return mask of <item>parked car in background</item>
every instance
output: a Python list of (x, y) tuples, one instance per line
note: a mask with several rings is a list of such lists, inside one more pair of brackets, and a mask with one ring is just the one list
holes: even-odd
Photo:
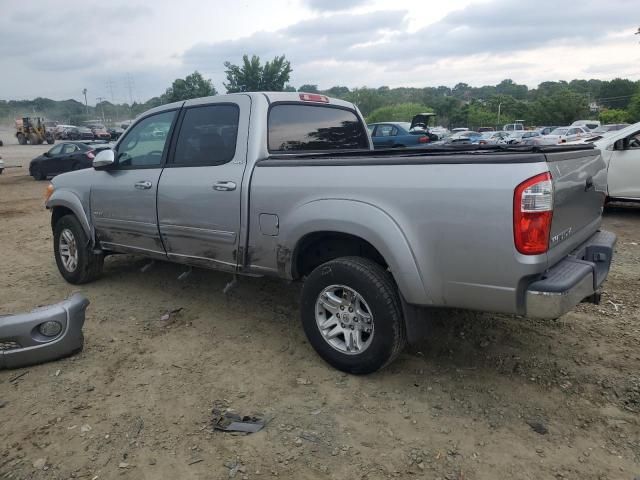
[(559, 126), (542, 126), (544, 127), (539, 127), (537, 130), (540, 134), (544, 136), (549, 134)]
[(123, 129), (119, 127), (112, 127), (114, 128), (109, 128), (108, 131), (110, 135), (110, 139), (112, 140), (116, 140), (124, 133), (124, 129)]
[(491, 132), (495, 132), (495, 128), (493, 127), (479, 127), (476, 131), (480, 133)]
[(48, 151), (32, 160), (29, 165), (29, 174), (36, 180), (45, 180), (47, 177), (71, 171), (87, 168), (92, 166), (92, 162), (98, 152), (109, 147), (107, 144), (93, 145), (89, 143), (71, 142), (62, 142), (57, 144)]
[(482, 134), (478, 132), (467, 130), (454, 133), (443, 141), (448, 144), (479, 144), (481, 139), (484, 138)]
[(600, 150), (607, 165), (607, 195), (609, 200), (625, 200), (640, 201), (640, 122), (622, 129), (614, 131), (593, 143)]
[(548, 135), (540, 137), (538, 145), (551, 145), (572, 142), (587, 138), (593, 135), (591, 131), (587, 127), (575, 126), (571, 126), (567, 127), (558, 127)]
[(451, 131), (453, 134), (470, 131), (469, 128), (465, 127), (459, 127), (451, 129)]
[(525, 131), (522, 135), (519, 143), (523, 145), (539, 145), (540, 138), (543, 137), (539, 131)]
[(451, 133), (447, 128), (440, 126), (430, 127), (430, 133), (436, 136), (439, 140), (442, 139), (447, 136)]
[(516, 120), (515, 123), (510, 124), (506, 124), (504, 125), (502, 130), (505, 131), (509, 132), (522, 131), (525, 129), (524, 126), (524, 120)]
[(479, 141), (479, 144), (495, 145), (496, 144), (504, 144), (510, 136), (508, 132), (499, 131), (497, 132), (493, 132), (482, 132), (482, 137)]
[(60, 124), (55, 127), (54, 132), (54, 138), (58, 140), (66, 138), (64, 136), (64, 135), (67, 130), (71, 128), (75, 128), (76, 127), (72, 125), (68, 125)]
[(429, 143), (430, 139), (423, 130), (419, 132), (412, 132), (409, 130), (411, 125), (409, 122), (387, 122), (385, 123), (375, 123), (367, 125), (370, 129), (374, 147), (378, 149), (383, 148), (392, 148), (416, 146)]
[(601, 135), (611, 132), (621, 130), (631, 125), (627, 123), (622, 123), (620, 124), (610, 124), (602, 125), (599, 127), (593, 130), (592, 133), (596, 134)]
[[(600, 230), (605, 181), (605, 165), (600, 153), (590, 146), (564, 146), (548, 152), (500, 152), (462, 148), (454, 155), (426, 149), (375, 152), (363, 118), (354, 104), (322, 95), (287, 92), (253, 92), (192, 99), (159, 107), (141, 114), (112, 149), (99, 152), (92, 168), (57, 176), (47, 189), (46, 207), (51, 210), (53, 254), (61, 276), (71, 284), (84, 284), (100, 276), (105, 255), (132, 252), (152, 258), (250, 276), (263, 276), (302, 281), (300, 314), (302, 326), (312, 347), (331, 365), (346, 372), (364, 374), (383, 368), (401, 353), (408, 339), (419, 340), (434, 307), (464, 308), (543, 318), (559, 317), (596, 293), (608, 274), (616, 238), (614, 234)], [(171, 132), (161, 139), (146, 134), (156, 130)]]
[(91, 130), (93, 134), (93, 139), (96, 140), (111, 140), (111, 135), (103, 125), (94, 125), (88, 128), (92, 129)]
[(4, 160), (3, 162), (2, 157), (0, 157), (0, 175), (2, 174), (5, 166), (4, 165)]
[(601, 125), (600, 121), (594, 120), (576, 120), (578, 121), (574, 121), (571, 125), (573, 127), (577, 126), (582, 127), (584, 127), (590, 130), (594, 130), (601, 126)]
[(73, 127), (65, 130), (65, 140), (93, 140), (94, 136), (93, 132), (87, 127)]

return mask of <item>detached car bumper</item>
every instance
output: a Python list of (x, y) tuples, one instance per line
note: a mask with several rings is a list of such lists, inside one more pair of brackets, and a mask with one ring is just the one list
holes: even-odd
[(596, 303), (599, 297), (598, 290), (608, 275), (617, 238), (612, 232), (604, 231), (599, 231), (581, 245), (563, 260), (551, 268), (539, 279), (530, 284), (526, 292), (526, 315), (530, 317), (548, 319), (558, 318), (572, 309), (579, 303), (588, 298)]
[(39, 308), (27, 313), (0, 317), (0, 369), (7, 368), (17, 368), (49, 361), (70, 355), (82, 349), (84, 340), (82, 329), (85, 319), (85, 311), (90, 302), (82, 294), (74, 294), (68, 299), (57, 304)]

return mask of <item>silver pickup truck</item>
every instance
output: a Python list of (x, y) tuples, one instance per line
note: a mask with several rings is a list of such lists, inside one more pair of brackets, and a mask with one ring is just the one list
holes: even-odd
[(606, 169), (600, 151), (591, 147), (511, 148), (400, 149), (374, 152), (363, 118), (353, 104), (315, 94), (280, 93), (243, 93), (190, 100), (159, 107), (140, 115), (111, 150), (100, 151), (91, 168), (57, 176), (48, 188), (46, 207), (51, 210), (55, 258), (61, 274), (68, 282), (79, 284), (93, 280), (100, 274), (106, 254), (134, 253), (153, 258), (229, 272), (235, 275), (268, 276), (304, 281), (301, 303), (301, 322), (311, 344), (328, 363), (350, 373), (372, 372), (391, 362), (409, 342), (424, 334), (425, 318), (434, 307), (452, 307), (548, 318), (561, 316), (585, 298), (597, 299), (598, 289), (608, 274), (616, 236), (599, 230), (606, 191)]

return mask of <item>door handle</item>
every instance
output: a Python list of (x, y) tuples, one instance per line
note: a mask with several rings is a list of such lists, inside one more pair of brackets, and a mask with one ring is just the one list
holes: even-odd
[(148, 181), (138, 181), (140, 182), (136, 182), (134, 185), (136, 189), (145, 190), (150, 189), (152, 186), (152, 182)]
[(232, 191), (236, 189), (236, 183), (229, 181), (220, 181), (213, 185), (213, 189), (217, 191)]

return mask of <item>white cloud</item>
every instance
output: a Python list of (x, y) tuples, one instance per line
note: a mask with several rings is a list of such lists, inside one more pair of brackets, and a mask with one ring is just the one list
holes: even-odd
[(421, 86), (495, 83), (506, 77), (533, 86), (544, 80), (625, 76), (638, 80), (640, 48), (633, 34), (638, 19), (620, 13), (634, 11), (636, 0), (583, 0), (580, 5), (544, 0), (537, 0), (535, 8), (512, 0), (452, 0), (425, 8), (425, 4), (412, 1), (372, 0), (283, 0), (279, 2), (241, 2), (181, 0), (179, 8), (168, 0), (156, 0), (152, 5), (142, 0), (116, 0), (109, 4), (96, 0), (70, 0), (48, 9), (46, 0), (35, 0), (26, 7), (17, 3), (6, 4), (0, 20), (0, 95), (6, 98), (49, 96), (55, 98), (81, 97), (80, 92), (85, 86), (93, 97), (110, 97), (109, 79), (117, 102), (129, 99), (130, 74), (134, 99), (142, 100), (163, 92), (173, 79), (197, 69), (212, 79), (220, 91), (224, 77), (223, 61), (240, 62), (242, 54), (257, 54), (265, 60), (284, 54), (293, 64), (292, 84), (313, 83), (325, 88), (338, 84), (350, 86)]

